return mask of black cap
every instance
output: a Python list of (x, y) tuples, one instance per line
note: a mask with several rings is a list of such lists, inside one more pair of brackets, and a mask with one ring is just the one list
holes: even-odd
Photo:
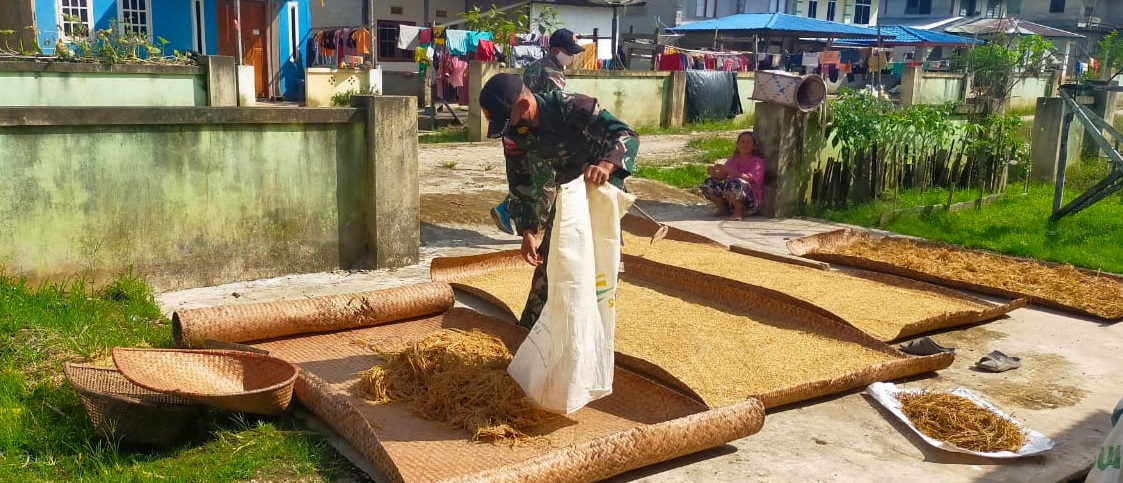
[(480, 106), (489, 122), (487, 138), (497, 138), (502, 136), (508, 127), (511, 110), (518, 98), (524, 86), (520, 76), (512, 74), (497, 74), (489, 79), (483, 87), (480, 96)]
[(576, 43), (576, 36), (572, 31), (563, 28), (555, 31), (549, 38), (549, 48), (560, 48), (572, 55), (575, 55), (584, 52), (584, 48)]

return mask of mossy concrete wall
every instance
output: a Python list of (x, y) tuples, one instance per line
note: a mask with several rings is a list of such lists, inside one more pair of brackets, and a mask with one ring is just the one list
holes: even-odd
[[(160, 291), (298, 273), (348, 268), (371, 268), (416, 262), (419, 241), (406, 236), (399, 240), (375, 240), (376, 225), (406, 224), (396, 232), (417, 231), (416, 197), (416, 122), (412, 98), (387, 98), (369, 102), (369, 109), (229, 108), (127, 108), (105, 109), (14, 108), (0, 111), (0, 221), (0, 273), (40, 280), (84, 276), (98, 282), (113, 278), (131, 267)], [(401, 185), (381, 183), (374, 189), (375, 175), (391, 162)], [(372, 139), (367, 123), (374, 117), (393, 138)], [(376, 201), (384, 196), (395, 201), (395, 213), (376, 213)], [(413, 162), (403, 161), (412, 146)]]
[(78, 107), (83, 106), (93, 107), (148, 106), (152, 107), (233, 106), (236, 101), (233, 73), (233, 57), (207, 56), (200, 59), (200, 65), (135, 65), (68, 62), (32, 62), (28, 61), (0, 62), (0, 106)]

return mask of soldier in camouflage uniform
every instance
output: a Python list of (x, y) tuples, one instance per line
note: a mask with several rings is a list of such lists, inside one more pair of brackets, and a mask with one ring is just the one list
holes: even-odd
[[(574, 55), (584, 52), (583, 48), (576, 43), (576, 35), (568, 29), (559, 29), (552, 34), (549, 41), (549, 52), (544, 57), (533, 62), (524, 69), (523, 82), (533, 94), (544, 94), (557, 90), (565, 90), (566, 78), (563, 71), (573, 61)], [(492, 217), (499, 229), (510, 234), (517, 234), (511, 218), (509, 202), (509, 196), (492, 209)], [(548, 188), (544, 194), (547, 202), (542, 205), (544, 209), (539, 215), (543, 218), (548, 217), (554, 195), (553, 191)], [(543, 176), (552, 176), (552, 170), (547, 169)], [(532, 163), (532, 165), (542, 165), (542, 163)]]
[[(489, 122), (488, 137), (503, 137), (510, 197), (509, 208), (518, 234), (522, 236), (521, 254), (528, 263), (536, 266), (529, 296), (519, 324), (530, 329), (538, 318), (547, 298), (546, 266), (551, 235), (554, 207), (545, 192), (582, 176), (589, 182), (597, 184), (608, 182), (623, 189), (623, 180), (632, 173), (639, 144), (638, 135), (624, 123), (599, 107), (596, 99), (579, 94), (555, 91), (542, 95), (532, 94), (514, 74), (499, 74), (488, 80), (481, 93), (480, 104)], [(541, 244), (536, 237), (537, 233), (543, 233)], [(549, 214), (544, 220), (539, 214), (544, 211)]]

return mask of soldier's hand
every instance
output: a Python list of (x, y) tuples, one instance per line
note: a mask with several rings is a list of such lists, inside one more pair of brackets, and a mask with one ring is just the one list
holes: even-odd
[(541, 265), (542, 261), (538, 254), (537, 249), (538, 242), (533, 232), (531, 230), (523, 233), (522, 238), (523, 238), (520, 251), (523, 258), (527, 263), (533, 266)]
[(602, 184), (608, 181), (610, 175), (615, 168), (615, 165), (606, 161), (602, 161), (596, 165), (590, 165), (585, 168), (584, 175), (586, 182), (592, 183), (598, 185)]

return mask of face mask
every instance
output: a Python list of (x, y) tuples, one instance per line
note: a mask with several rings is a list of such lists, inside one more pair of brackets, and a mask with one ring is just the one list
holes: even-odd
[(559, 52), (556, 57), (557, 61), (561, 66), (565, 67), (571, 64), (574, 58), (574, 56), (564, 52)]

